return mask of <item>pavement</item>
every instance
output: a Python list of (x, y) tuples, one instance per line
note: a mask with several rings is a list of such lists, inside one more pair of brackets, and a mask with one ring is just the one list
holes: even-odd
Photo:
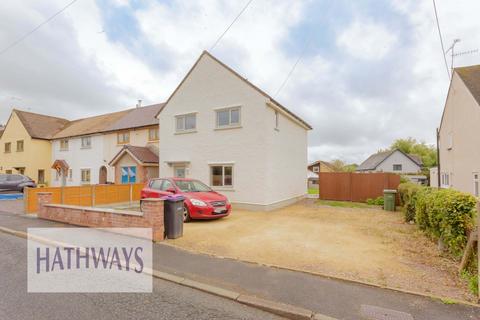
[(19, 320), (35, 320), (66, 319), (77, 320), (96, 319), (107, 320), (130, 319), (267, 319), (273, 320), (282, 318), (235, 302), (163, 280), (153, 279), (153, 294), (141, 293), (27, 293), (27, 262), (26, 258), (27, 244), (26, 240), (22, 238), (0, 233), (0, 271), (0, 319)]
[[(424, 320), (431, 319), (441, 320), (460, 319), (480, 319), (480, 307), (472, 305), (447, 301), (443, 302), (438, 299), (346, 281), (304, 273), (243, 262), (184, 251), (164, 243), (156, 243), (154, 247), (154, 268), (159, 271), (183, 277), (252, 296), (304, 308), (333, 318), (350, 320), (365, 319), (375, 320), (380, 319), (389, 319), (393, 320), (406, 319)], [(20, 231), (26, 231), (26, 227), (62, 227), (66, 225), (16, 214), (2, 213), (0, 217), (0, 226)]]

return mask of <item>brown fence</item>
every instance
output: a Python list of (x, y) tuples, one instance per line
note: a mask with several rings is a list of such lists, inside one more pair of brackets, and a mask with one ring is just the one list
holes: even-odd
[(383, 189), (397, 189), (400, 182), (400, 175), (389, 173), (319, 173), (319, 198), (323, 200), (331, 200), (346, 201), (363, 202), (370, 198), (376, 198), (383, 195)]
[(91, 206), (134, 201), (140, 200), (140, 192), (144, 185), (145, 184), (113, 184), (111, 185), (98, 185), (80, 186), (58, 187), (27, 188), (24, 195), (25, 211), (27, 213), (37, 212), (38, 208), (37, 203), (37, 192), (52, 192), (52, 204), (60, 204), (84, 206)]

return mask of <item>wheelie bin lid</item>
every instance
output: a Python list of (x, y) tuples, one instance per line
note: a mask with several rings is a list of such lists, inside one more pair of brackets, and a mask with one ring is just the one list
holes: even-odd
[(171, 195), (165, 196), (161, 198), (162, 200), (166, 201), (175, 202), (182, 201), (186, 198), (184, 196), (180, 195), (173, 194)]

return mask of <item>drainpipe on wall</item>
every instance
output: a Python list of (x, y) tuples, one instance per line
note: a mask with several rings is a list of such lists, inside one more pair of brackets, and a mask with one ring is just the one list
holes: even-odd
[(441, 186), (441, 178), (440, 174), (441, 170), (440, 161), (440, 152), (439, 141), (440, 137), (439, 128), (437, 128), (436, 131), (437, 150), (437, 180), (438, 186), (436, 187), (440, 188)]

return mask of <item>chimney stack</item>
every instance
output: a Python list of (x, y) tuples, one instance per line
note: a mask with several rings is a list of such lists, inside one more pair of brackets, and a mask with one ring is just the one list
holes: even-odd
[(137, 104), (136, 107), (139, 108), (141, 107), (142, 100), (140, 99), (139, 99)]

